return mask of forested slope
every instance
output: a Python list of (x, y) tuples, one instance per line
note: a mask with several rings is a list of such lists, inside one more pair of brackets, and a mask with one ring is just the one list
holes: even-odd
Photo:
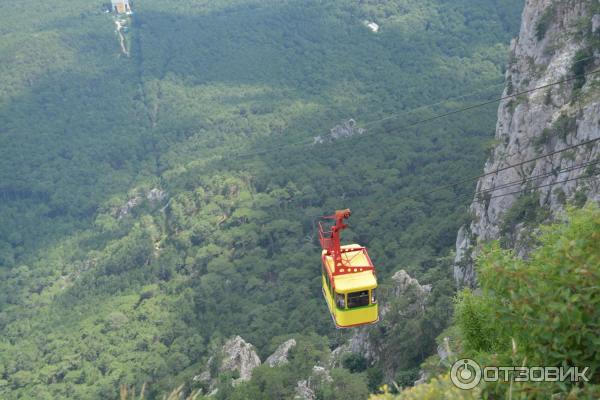
[[(283, 334), (332, 334), (332, 326), (320, 296), (314, 218), (340, 207), (355, 210), (346, 239), (368, 246), (383, 279), (401, 266), (418, 276), (441, 265), (435, 260), (448, 254), (457, 228), (464, 222), (467, 186), (424, 195), (429, 188), (478, 171), (493, 131), (495, 106), (410, 129), (399, 129), (413, 121), (499, 95), (508, 40), (515, 34), (521, 2), (387, 1), (356, 5), (345, 2), (251, 1), (138, 1), (129, 35), (131, 57), (121, 54), (111, 15), (105, 14), (101, 3), (59, 0), (48, 4), (31, 1), (0, 5), (0, 47), (0, 199), (0, 394), (7, 398), (115, 398), (119, 384), (138, 385), (148, 381), (150, 397), (190, 380), (221, 340), (238, 333), (255, 345), (263, 357)], [(352, 116), (368, 135), (314, 146), (287, 146), (319, 135)], [(404, 114), (417, 106), (465, 94), (470, 95)], [(377, 35), (363, 25), (366, 18), (382, 25)], [(433, 342), (425, 342), (423, 352), (432, 351)]]

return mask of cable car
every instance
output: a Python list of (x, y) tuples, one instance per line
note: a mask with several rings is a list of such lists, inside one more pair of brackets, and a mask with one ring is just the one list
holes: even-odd
[(377, 282), (375, 269), (365, 247), (356, 244), (340, 245), (340, 232), (348, 226), (343, 221), (352, 215), (349, 209), (335, 211), (335, 215), (323, 217), (323, 219), (334, 220), (333, 224), (324, 224), (319, 221), (319, 237), (322, 249), (322, 291), (332, 318), (337, 328), (347, 328), (376, 323), (378, 319), (378, 307), (376, 295)]

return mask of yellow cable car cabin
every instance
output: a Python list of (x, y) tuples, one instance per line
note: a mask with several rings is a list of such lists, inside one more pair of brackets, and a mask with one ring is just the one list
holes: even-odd
[(335, 219), (335, 224), (326, 228), (319, 222), (319, 235), (322, 248), (322, 290), (332, 317), (337, 328), (345, 328), (374, 323), (378, 321), (378, 307), (376, 295), (377, 281), (374, 267), (365, 247), (355, 244), (340, 246), (340, 232), (348, 226), (343, 221), (351, 215), (350, 210), (346, 210), (336, 211), (335, 215), (324, 218)]

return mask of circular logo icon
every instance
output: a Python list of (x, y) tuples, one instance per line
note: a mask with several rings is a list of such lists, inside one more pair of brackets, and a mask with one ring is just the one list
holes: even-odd
[(470, 359), (458, 359), (453, 365), (450, 372), (450, 377), (453, 384), (460, 389), (469, 390), (477, 386), (481, 380), (482, 376), (482, 370), (478, 363)]

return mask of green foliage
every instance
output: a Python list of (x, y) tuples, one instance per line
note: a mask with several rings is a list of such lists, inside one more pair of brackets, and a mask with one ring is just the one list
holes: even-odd
[[(465, 349), (496, 354), (495, 358), (498, 363), (557, 366), (589, 366), (593, 384), (599, 384), (597, 373), (600, 367), (600, 355), (588, 350), (598, 346), (597, 323), (600, 317), (600, 301), (597, 295), (597, 288), (600, 281), (600, 253), (597, 248), (600, 235), (600, 208), (590, 205), (582, 209), (573, 209), (568, 212), (568, 221), (541, 228), (540, 247), (532, 252), (527, 260), (519, 259), (511, 250), (502, 250), (497, 244), (489, 247), (478, 261), (478, 275), (482, 291), (480, 295), (464, 293), (459, 298), (457, 306), (457, 321), (462, 332)], [(514, 391), (543, 398), (555, 393), (579, 392), (585, 398), (598, 389), (592, 385), (588, 389), (572, 388), (568, 385), (527, 383), (514, 386)], [(501, 393), (507, 388), (500, 385), (488, 390)]]
[(566, 195), (563, 189), (561, 188), (555, 188), (553, 191), (553, 193), (556, 197), (558, 202), (561, 204), (565, 204), (566, 202)]
[(380, 388), (383, 383), (384, 377), (383, 371), (378, 367), (371, 367), (366, 370), (367, 380), (367, 384), (369, 393), (375, 393)]
[(569, 116), (565, 114), (561, 114), (553, 124), (552, 129), (555, 134), (564, 141), (568, 135), (573, 134), (576, 128), (576, 118)]
[(528, 226), (535, 226), (546, 220), (549, 216), (548, 210), (539, 204), (539, 196), (534, 192), (522, 195), (521, 195), (505, 213), (502, 220), (501, 229), (503, 236), (505, 236), (512, 233), (517, 225), (517, 224), (522, 223)]
[(575, 54), (572, 62), (571, 71), (576, 78), (574, 82), (574, 92), (580, 89), (586, 84), (586, 76), (584, 75), (588, 66), (593, 64), (593, 60), (592, 53), (587, 47), (583, 49), (579, 49)]
[(420, 369), (417, 367), (414, 368), (406, 369), (399, 372), (395, 377), (394, 382), (400, 387), (408, 387), (413, 386), (414, 382), (419, 379), (419, 373)]
[(576, 128), (576, 118), (568, 116), (567, 114), (562, 113), (553, 123), (551, 127), (543, 129), (541, 135), (535, 138), (534, 144), (539, 151), (544, 145), (545, 145), (551, 142), (552, 139), (556, 137), (560, 138), (563, 141), (565, 141), (567, 137), (575, 132)]
[(324, 400), (362, 400), (367, 398), (369, 394), (367, 384), (367, 380), (365, 374), (357, 374), (351, 373), (344, 369), (331, 369), (331, 375), (332, 383), (328, 385), (324, 385), (324, 387), (319, 395)]
[(575, 193), (572, 200), (572, 204), (576, 207), (583, 207), (586, 203), (588, 199), (588, 197), (586, 193), (586, 190), (582, 188)]
[(430, 382), (418, 385), (412, 388), (407, 389), (396, 395), (390, 393), (387, 387), (384, 387), (384, 394), (370, 395), (369, 400), (435, 400), (439, 399), (452, 400), (464, 400), (481, 398), (481, 391), (477, 388), (470, 390), (462, 390), (453, 385), (448, 374), (432, 378)]
[(479, 352), (492, 352), (502, 345), (499, 341), (498, 331), (495, 327), (495, 322), (494, 318), (495, 308), (499, 306), (493, 303), (492, 299), (475, 294), (468, 289), (464, 289), (457, 297), (455, 308), (455, 318), (456, 322), (460, 328), (460, 335), (463, 340), (463, 348), (466, 353)]
[(533, 144), (538, 152), (540, 151), (542, 147), (550, 142), (553, 136), (553, 132), (552, 129), (548, 128), (544, 128), (539, 136), (535, 137)]
[(343, 367), (353, 373), (358, 373), (362, 372), (366, 370), (368, 365), (368, 361), (363, 355), (355, 353), (350, 353), (345, 356), (342, 361)]

